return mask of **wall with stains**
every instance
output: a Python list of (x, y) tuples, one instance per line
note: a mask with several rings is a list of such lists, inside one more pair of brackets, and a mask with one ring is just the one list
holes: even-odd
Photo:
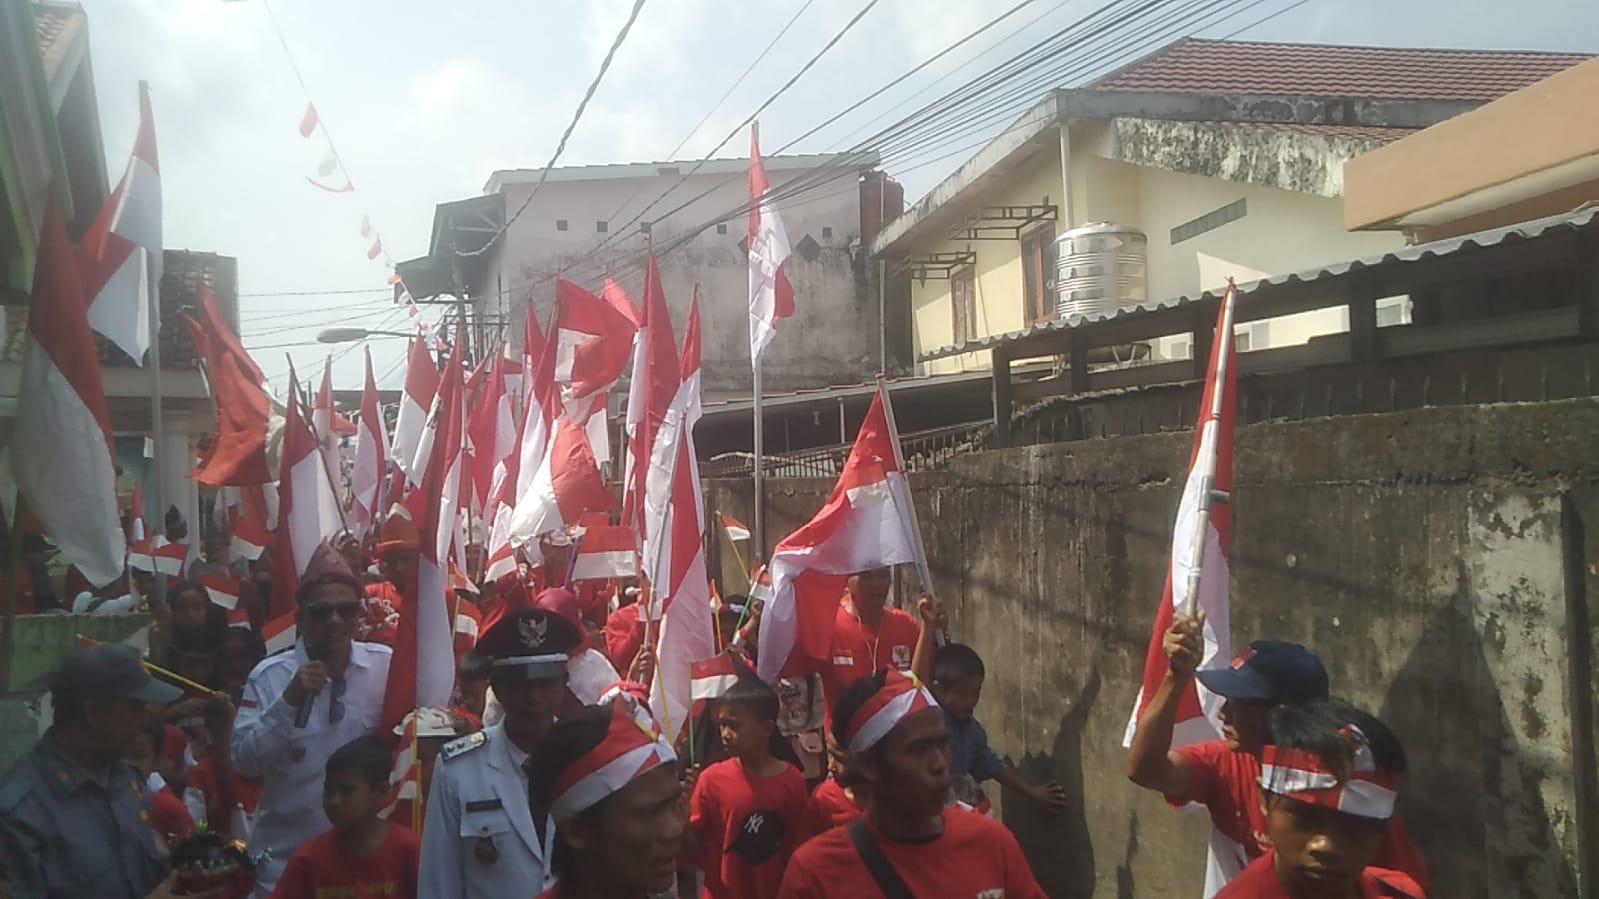
[[(1594, 867), (1593, 631), (1587, 597), (1599, 586), (1596, 479), (1599, 475), (1599, 401), (1462, 407), (1247, 426), (1238, 431), (1232, 565), (1233, 646), (1261, 637), (1302, 641), (1325, 660), (1335, 694), (1373, 711), (1396, 729), (1412, 764), (1400, 808), (1433, 877), (1433, 895), (1482, 898), (1574, 896)], [(1122, 741), (1164, 575), (1174, 510), (1188, 457), (1191, 431), (1055, 444), (978, 454), (912, 480), (937, 589), (951, 608), (955, 638), (973, 644), (988, 662), (988, 679), (978, 714), (999, 751), (1033, 777), (1058, 779), (1072, 796), (1069, 812), (1050, 820), (988, 785), (1052, 897), (1198, 896), (1203, 876), (1204, 816), (1181, 814), (1125, 780)], [(831, 485), (811, 480), (770, 483), (768, 531), (779, 537), (818, 509)], [(750, 521), (748, 484), (708, 483), (708, 506)]]

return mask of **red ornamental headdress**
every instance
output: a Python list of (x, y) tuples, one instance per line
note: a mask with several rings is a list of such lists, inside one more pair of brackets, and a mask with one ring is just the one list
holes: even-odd
[(865, 752), (885, 738), (899, 722), (911, 715), (924, 710), (939, 707), (929, 691), (910, 678), (891, 668), (886, 673), (884, 686), (859, 708), (846, 724), (845, 733), (847, 748), (852, 752)]

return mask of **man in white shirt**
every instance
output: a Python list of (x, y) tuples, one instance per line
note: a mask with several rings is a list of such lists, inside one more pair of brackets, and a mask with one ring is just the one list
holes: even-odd
[(270, 857), (258, 867), (255, 899), (268, 897), (293, 851), (304, 841), (330, 828), (321, 803), (325, 761), (335, 750), (356, 738), (376, 734), (392, 651), (385, 646), (352, 640), (361, 605), (362, 585), (332, 546), (319, 546), (296, 591), (298, 640), (294, 648), (266, 658), (250, 673), (240, 704), (232, 741), (233, 763), (239, 775), (265, 780), (249, 844), (252, 853), (270, 852)]

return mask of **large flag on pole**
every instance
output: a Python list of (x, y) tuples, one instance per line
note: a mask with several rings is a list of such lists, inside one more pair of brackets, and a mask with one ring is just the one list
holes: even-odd
[[(1178, 506), (1166, 579), (1147, 651), (1142, 685), (1125, 732), (1123, 745), (1130, 745), (1139, 718), (1169, 669), (1162, 642), (1176, 614), (1191, 606), (1206, 612), (1201, 669), (1216, 669), (1230, 664), (1229, 588), (1230, 504), (1220, 499), (1231, 492), (1236, 396), (1236, 352), (1232, 329), (1235, 295), (1230, 283), (1218, 313), (1191, 454), (1189, 471)], [(1224, 700), (1191, 678), (1179, 700), (1172, 745), (1176, 748), (1220, 738), (1219, 712)], [(1213, 828), (1205, 896), (1211, 896), (1240, 871), (1247, 857), (1238, 845)]]
[(752, 124), (749, 184), (751, 208), (748, 217), (748, 242), (751, 360), (757, 366), (761, 355), (774, 336), (777, 322), (794, 314), (794, 292), (783, 267), (790, 254), (790, 246), (776, 206), (768, 195), (770, 186), (759, 151), (757, 124)]
[(646, 610), (661, 619), (656, 647), (657, 669), (652, 685), (653, 707), (663, 710), (661, 716), (668, 739), (674, 741), (692, 711), (691, 669), (694, 663), (716, 655), (708, 578), (703, 544), (704, 514), (692, 430), (701, 413), (700, 378), (700, 321), (696, 294), (690, 308), (681, 356), (680, 385), (657, 439), (652, 470), (663, 460), (670, 460), (670, 500), (663, 517), (667, 530), (659, 554), (650, 571), (654, 609)]
[(643, 320), (634, 359), (627, 413), (628, 456), (623, 491), (623, 523), (633, 528), (640, 539), (644, 539), (649, 526), (644, 519), (650, 458), (663, 420), (681, 383), (680, 362), (655, 254), (649, 252), (645, 277)]
[[(636, 323), (613, 303), (605, 301), (571, 282), (557, 277), (557, 315), (553, 338), (556, 345), (555, 379), (564, 389), (564, 398), (570, 409), (577, 402), (605, 391), (619, 379), (631, 356)], [(581, 413), (574, 409), (581, 424), (587, 424), (589, 405), (584, 403)]]
[[(439, 371), (427, 346), (425, 337), (420, 334), (411, 341), (408, 361), (394, 433), (392, 459), (405, 475), (404, 480), (411, 485), (419, 484), (419, 473), (412, 470), (422, 438), (422, 433), (440, 383)], [(403, 493), (403, 489), (393, 490), (396, 500)]]
[(382, 499), (383, 478), (389, 466), (388, 453), (389, 441), (386, 423), (383, 418), (371, 362), (370, 347), (365, 350), (365, 378), (359, 416), (355, 457), (351, 475), (351, 494), (349, 508), (349, 523), (358, 539), (364, 539), (366, 532), (377, 519)]
[(270, 453), (272, 417), (272, 404), (264, 386), (266, 379), (224, 318), (209, 287), (200, 286), (200, 317), (198, 321), (184, 312), (185, 321), (197, 350), (201, 352), (216, 411), (216, 423), (211, 444), (189, 477), (212, 486), (251, 486), (275, 481), (278, 472)]
[(121, 576), (127, 547), (117, 508), (114, 455), (111, 447), (108, 411), (83, 290), (60, 208), (52, 192), (44, 215), (28, 319), (28, 336), (21, 375), (14, 435), (13, 472), (20, 494), (66, 558), (97, 588)]
[(913, 506), (896, 453), (898, 439), (886, 410), (886, 393), (880, 386), (832, 493), (820, 513), (777, 545), (767, 566), (771, 593), (761, 622), (758, 659), (759, 673), (763, 679), (817, 671), (825, 663), (838, 606), (847, 578), (854, 573), (909, 562), (925, 572), (925, 561), (919, 558), (914, 537)]
[(293, 618), (294, 594), (317, 546), (336, 536), (341, 525), (336, 501), (317, 441), (306, 422), (305, 406), (291, 364), (281, 459), (281, 476), (279, 482), (279, 521), (273, 553), (273, 562), (270, 619)]
[(125, 174), (85, 232), (79, 252), (79, 263), (89, 297), (88, 318), (91, 327), (121, 348), (139, 366), (150, 343), (150, 288), (160, 283), (163, 263), (161, 186), (155, 134), (149, 94), (141, 88), (139, 128)]
[(517, 499), (529, 490), (548, 446), (554, 361), (553, 350), (541, 332), (531, 300), (525, 306), (523, 366), (523, 415), (514, 448), (497, 471), (487, 516), (491, 521), (485, 575), (487, 580), (495, 580), (518, 569), (511, 537), (511, 525)]

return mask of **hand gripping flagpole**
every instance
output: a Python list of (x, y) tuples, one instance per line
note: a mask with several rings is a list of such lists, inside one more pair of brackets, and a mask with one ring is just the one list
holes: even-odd
[[(1203, 432), (1201, 443), (1205, 454), (1195, 462), (1203, 466), (1198, 513), (1188, 557), (1187, 590), (1181, 611), (1186, 617), (1195, 618), (1199, 609), (1199, 595), (1211, 510), (1214, 504), (1229, 502), (1229, 493), (1214, 489), (1218, 463), (1218, 442), (1220, 422), (1226, 391), (1225, 383), (1229, 373), (1229, 361), (1234, 354), (1229, 344), (1215, 344), (1216, 364), (1211, 374), (1211, 404), (1201, 425)], [(1232, 341), (1236, 293), (1233, 281), (1230, 277), (1222, 302), (1221, 319), (1215, 337), (1215, 341)]]

